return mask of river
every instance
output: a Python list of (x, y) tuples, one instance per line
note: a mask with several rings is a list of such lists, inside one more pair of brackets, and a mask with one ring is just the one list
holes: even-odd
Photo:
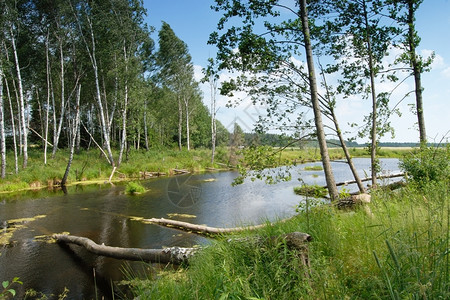
[[(8, 225), (8, 220), (30, 218), (16, 221), (17, 227), (7, 244), (0, 244), (0, 281), (10, 280), (18, 276), (24, 285), (16, 287), (18, 298), (23, 297), (24, 290), (33, 289), (54, 299), (68, 288), (67, 299), (111, 299), (113, 293), (120, 293), (120, 287), (112, 287), (112, 282), (127, 279), (126, 272), (139, 277), (151, 271), (152, 265), (139, 262), (127, 262), (93, 255), (78, 246), (63, 246), (47, 242), (44, 236), (64, 232), (89, 238), (98, 243), (113, 246), (147, 248), (159, 248), (167, 246), (189, 246), (208, 243), (207, 239), (192, 234), (141, 222), (135, 217), (152, 218), (169, 218), (212, 226), (228, 227), (246, 224), (257, 224), (265, 221), (292, 216), (295, 212), (295, 207), (303, 198), (293, 193), (293, 187), (300, 185), (299, 178), (305, 183), (324, 185), (325, 179), (322, 171), (305, 171), (304, 166), (319, 165), (321, 163), (308, 163), (292, 168), (292, 181), (269, 185), (263, 182), (247, 180), (241, 185), (232, 188), (231, 183), (237, 174), (233, 172), (206, 173), (153, 179), (140, 182), (150, 191), (142, 195), (130, 196), (123, 193), (124, 185), (111, 186), (107, 185), (83, 186), (72, 187), (67, 193), (38, 191), (12, 197), (0, 196), (0, 224), (4, 240), (13, 225)], [(348, 166), (341, 162), (332, 162), (336, 182), (352, 179)], [(355, 164), (362, 177), (370, 173), (370, 159), (354, 159)], [(382, 169), (394, 172), (398, 171), (398, 159), (381, 159)], [(345, 186), (346, 189), (355, 190), (356, 186)]]

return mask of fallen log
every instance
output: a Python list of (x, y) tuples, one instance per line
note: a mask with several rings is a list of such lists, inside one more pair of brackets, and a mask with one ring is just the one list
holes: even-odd
[(188, 170), (182, 169), (173, 169), (173, 172), (176, 174), (189, 174), (190, 172)]
[(167, 227), (179, 229), (185, 231), (191, 231), (197, 233), (209, 235), (228, 233), (240, 232), (248, 230), (253, 230), (265, 227), (271, 223), (250, 226), (236, 227), (228, 228), (212, 227), (204, 225), (199, 225), (186, 222), (168, 219), (160, 218), (153, 218), (149, 219), (145, 219), (142, 221), (155, 224)]
[(146, 179), (155, 177), (166, 176), (166, 173), (160, 172), (141, 171), (140, 170), (139, 174), (142, 179)]
[[(405, 173), (401, 173), (396, 173), (385, 175), (383, 175), (377, 176), (377, 179), (384, 179), (389, 178), (404, 177), (405, 175)], [(336, 183), (336, 186), (339, 186), (352, 184), (356, 183), (356, 180), (350, 180), (352, 181), (347, 181)], [(360, 180), (363, 181), (361, 182), (373, 180), (372, 179), (371, 177), (367, 177)], [(327, 188), (327, 186), (323, 186), (323, 188)]]
[[(84, 247), (88, 251), (97, 255), (119, 259), (160, 263), (186, 264), (201, 248), (191, 248), (173, 247), (161, 249), (151, 249), (131, 248), (113, 247), (102, 244), (100, 245), (88, 238), (63, 234), (55, 234), (52, 236), (58, 243), (73, 244)], [(309, 234), (298, 232), (293, 232), (265, 239), (259, 236), (253, 237), (237, 238), (228, 240), (228, 242), (235, 242), (251, 244), (256, 247), (262, 247), (269, 246), (274, 247), (281, 243), (285, 244), (288, 249), (297, 251), (301, 264), (309, 268), (308, 248), (307, 243), (313, 239)]]
[(119, 259), (160, 263), (167, 263), (180, 264), (185, 263), (194, 255), (198, 248), (194, 248), (172, 247), (161, 249), (126, 248), (107, 246), (103, 244), (100, 245), (89, 239), (88, 238), (62, 234), (56, 234), (52, 236), (57, 242), (62, 243), (75, 244), (83, 247), (88, 251), (97, 255), (110, 257)]

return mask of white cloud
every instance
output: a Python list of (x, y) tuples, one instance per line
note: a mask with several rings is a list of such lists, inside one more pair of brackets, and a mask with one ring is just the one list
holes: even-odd
[(441, 73), (445, 78), (450, 78), (450, 67), (448, 67), (444, 69)]

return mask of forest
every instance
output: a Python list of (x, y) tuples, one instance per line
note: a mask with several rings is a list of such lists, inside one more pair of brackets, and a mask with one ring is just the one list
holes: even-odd
[[(144, 21), (146, 13), (141, 0), (86, 1), (3, 1), (1, 22), (2, 48), (0, 60), (0, 119), (2, 166), (1, 177), (6, 178), (6, 166), (13, 166), (16, 174), (27, 167), (29, 147), (42, 149), (45, 165), (49, 156), (54, 158), (58, 149), (70, 149), (69, 168), (75, 151), (97, 147), (112, 167), (118, 167), (131, 149), (172, 148), (212, 148), (213, 156), (215, 146), (229, 144), (229, 133), (216, 118), (215, 96), (218, 91), (225, 96), (244, 90), (254, 103), (265, 103), (268, 115), (261, 117), (255, 128), (256, 134), (276, 130), (295, 142), (317, 140), (327, 175), (331, 174), (326, 139), (338, 139), (341, 146), (348, 142), (340, 128), (335, 110), (337, 99), (354, 95), (370, 100), (372, 109), (364, 124), (354, 124), (358, 129), (358, 137), (367, 139), (372, 162), (372, 175), (375, 185), (377, 168), (377, 149), (380, 137), (393, 131), (389, 120), (397, 111), (389, 107), (390, 93), (376, 91), (380, 82), (391, 81), (400, 86), (408, 77), (414, 77), (415, 89), (407, 94), (415, 94), (420, 141), (427, 142), (423, 115), (421, 74), (429, 69), (433, 56), (423, 58), (415, 53), (420, 41), (414, 26), (415, 12), (422, 1), (314, 1), (289, 7), (277, 1), (218, 1), (212, 9), (224, 12), (216, 31), (211, 33), (209, 43), (218, 48), (217, 59), (210, 58), (202, 81), (211, 84), (211, 95), (203, 95), (194, 76), (193, 63), (186, 43), (179, 39), (168, 24), (164, 22), (158, 32), (158, 40), (154, 41), (150, 35), (157, 29), (148, 27)], [(392, 65), (386, 66), (383, 60), (393, 47), (403, 51)], [(218, 79), (222, 71), (237, 71), (240, 76), (219, 84)], [(327, 83), (327, 76), (339, 76), (335, 87)], [(298, 64), (295, 59), (306, 54), (307, 65)], [(259, 137), (246, 142), (250, 145), (262, 144)], [(280, 11), (291, 13), (294, 19), (280, 17)], [(14, 161), (6, 161), (7, 152), (14, 153)], [(203, 98), (210, 98), (211, 107), (204, 106)], [(262, 140), (273, 140), (274, 136), (267, 133)], [(228, 25), (235, 18), (241, 25)], [(313, 110), (314, 116), (307, 116), (305, 110)], [(323, 125), (322, 118), (328, 119), (331, 125)], [(280, 141), (271, 143), (280, 147)]]
[[(172, 148), (213, 148), (230, 143), (229, 133), (216, 118), (215, 96), (218, 91), (225, 96), (244, 90), (254, 103), (265, 103), (268, 112), (256, 123), (255, 133), (276, 130), (294, 141), (317, 140), (325, 166), (329, 165), (326, 150), (326, 139), (338, 139), (341, 146), (348, 142), (340, 128), (335, 110), (337, 99), (354, 96), (370, 99), (372, 112), (365, 117), (365, 124), (355, 124), (358, 137), (367, 139), (372, 162), (372, 177), (377, 178), (377, 149), (380, 137), (393, 131), (389, 119), (398, 112), (390, 107), (390, 92), (377, 92), (377, 85), (387, 80), (400, 85), (411, 76), (414, 80), (415, 107), (419, 128), (420, 143), (427, 142), (423, 115), (421, 74), (429, 69), (433, 57), (421, 57), (415, 53), (420, 41), (414, 26), (415, 13), (422, 1), (311, 1), (303, 7), (299, 4), (291, 7), (275, 1), (217, 1), (214, 10), (224, 12), (216, 31), (211, 33), (209, 43), (218, 47), (217, 58), (209, 58), (209, 65), (203, 69), (203, 81), (211, 85), (211, 95), (203, 95), (194, 76), (193, 63), (186, 43), (179, 39), (168, 24), (164, 22), (158, 32), (156, 42), (150, 36), (157, 29), (148, 27), (144, 21), (146, 14), (142, 1), (32, 1), (3, 1), (1, 22), (2, 48), (0, 60), (0, 119), (2, 166), (1, 178), (6, 176), (6, 166), (13, 166), (16, 174), (27, 167), (29, 147), (42, 149), (45, 165), (49, 156), (54, 158), (58, 149), (70, 149), (69, 167), (74, 152), (95, 147), (99, 149), (112, 167), (118, 167), (131, 149)], [(386, 66), (383, 60), (393, 47), (403, 51), (392, 65)], [(217, 82), (223, 71), (238, 71), (239, 76), (228, 81)], [(339, 76), (334, 87), (327, 82), (328, 76)], [(296, 62), (296, 58), (306, 55), (308, 63), (304, 65)], [(281, 17), (280, 11), (291, 13), (294, 19)], [(14, 153), (14, 161), (6, 161), (7, 152)], [(211, 107), (204, 106), (203, 98), (211, 100)], [(242, 25), (228, 25), (235, 18)], [(312, 110), (315, 116), (307, 116), (305, 110)], [(330, 125), (323, 125), (322, 118), (328, 119)], [(274, 139), (269, 133), (264, 139)]]
[[(34, 1), (1, 1), (1, 29), (0, 86), (0, 115), (2, 163), (2, 178), (6, 177), (6, 165), (10, 174), (27, 168), (29, 150), (38, 147), (42, 152), (44, 165), (60, 149), (72, 149), (78, 153), (80, 149), (99, 148), (111, 166), (119, 166), (125, 153), (131, 149), (169, 148), (176, 147), (195, 148), (211, 146), (211, 122), (209, 110), (202, 102), (202, 94), (194, 77), (192, 61), (186, 44), (177, 37), (168, 24), (164, 23), (158, 34), (158, 42), (153, 41), (150, 34), (155, 30), (144, 23), (145, 10), (141, 1)], [(228, 131), (217, 121), (217, 145), (228, 143)], [(15, 161), (6, 161), (6, 154), (14, 152)]]

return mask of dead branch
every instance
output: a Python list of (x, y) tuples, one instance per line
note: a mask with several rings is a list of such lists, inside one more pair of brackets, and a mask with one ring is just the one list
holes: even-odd
[(265, 227), (268, 224), (262, 224), (258, 225), (228, 228), (212, 227), (204, 225), (199, 225), (186, 222), (179, 221), (161, 218), (153, 218), (149, 219), (144, 219), (145, 222), (147, 222), (163, 226), (168, 227), (179, 229), (185, 231), (190, 231), (201, 234), (211, 235), (227, 233), (239, 232), (247, 230), (253, 230)]
[(191, 248), (173, 247), (161, 249), (124, 248), (107, 246), (103, 244), (100, 245), (89, 239), (88, 238), (62, 234), (56, 234), (52, 236), (60, 243), (76, 244), (83, 247), (88, 251), (97, 255), (111, 257), (113, 258), (137, 261), (143, 261), (161, 263), (172, 263), (177, 264), (186, 263), (191, 256), (199, 249), (195, 248)]

